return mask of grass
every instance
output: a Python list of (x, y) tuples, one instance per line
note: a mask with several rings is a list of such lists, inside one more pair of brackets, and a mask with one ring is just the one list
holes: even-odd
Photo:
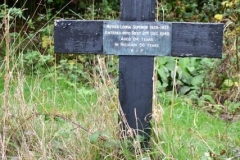
[[(26, 97), (32, 97), (29, 95), (35, 95), (32, 99), (33, 101), (37, 101), (40, 103), (37, 107), (39, 111), (44, 112), (50, 112), (54, 110), (57, 112), (63, 113), (67, 114), (72, 112), (75, 111), (80, 113), (84, 111), (84, 109), (87, 110), (88, 106), (92, 105), (92, 104), (96, 103), (96, 92), (92, 89), (88, 89), (84, 87), (79, 89), (69, 85), (66, 80), (64, 80), (60, 79), (55, 81), (54, 79), (50, 78), (41, 78), (41, 80), (38, 76), (38, 78), (34, 80), (32, 79), (28, 82), (25, 83), (26, 89)], [(71, 90), (68, 89), (71, 88)]]
[[(112, 86), (99, 85), (100, 89), (85, 88), (69, 86), (64, 80), (57, 80), (44, 78), (44, 76), (17, 76), (17, 80), (13, 77), (10, 90), (10, 108), (11, 118), (9, 121), (11, 127), (8, 132), (7, 151), (8, 158), (33, 159), (122, 159), (137, 159), (147, 157), (154, 159), (215, 159), (225, 159), (237, 155), (240, 145), (240, 122), (227, 122), (213, 116), (192, 106), (186, 97), (179, 97), (174, 99), (173, 107), (172, 120), (170, 117), (171, 108), (169, 105), (171, 98), (167, 94), (163, 94), (160, 102), (154, 108), (153, 112), (160, 111), (152, 118), (152, 127), (153, 131), (150, 142), (150, 151), (137, 153), (128, 149), (126, 143), (120, 143), (117, 136), (118, 130), (117, 122), (118, 116), (118, 110), (117, 89)], [(112, 89), (112, 96), (108, 96), (108, 92)], [(99, 138), (104, 136), (104, 141)], [(111, 98), (115, 100), (112, 104)]]
[[(112, 111), (106, 106), (97, 106), (101, 103), (96, 99), (97, 93), (92, 89), (83, 88), (77, 89), (68, 85), (62, 80), (56, 81), (48, 79), (36, 77), (25, 77), (21, 76), (16, 80), (12, 79), (10, 96), (11, 116), (8, 123), (10, 123), (11, 127), (7, 132), (9, 137), (7, 144), (7, 154), (10, 158), (15, 157), (26, 159), (31, 158), (41, 158), (48, 159), (48, 157), (54, 158), (67, 158), (66, 156), (71, 153), (72, 155), (77, 156), (73, 159), (83, 158), (93, 146), (89, 143), (89, 136), (96, 131), (105, 131), (108, 124), (103, 122), (110, 117), (116, 116), (116, 114), (109, 115)], [(81, 152), (77, 148), (83, 148), (83, 145), (87, 147)], [(105, 99), (104, 94), (98, 99)], [(62, 156), (58, 155), (60, 150), (62, 150)], [(84, 130), (78, 128), (80, 127), (86, 129)], [(0, 91), (4, 91), (2, 87)], [(113, 123), (113, 120), (108, 121)], [(72, 152), (76, 149), (75, 153)], [(2, 111), (1, 114), (5, 114)], [(116, 121), (117, 126), (117, 118)]]
[(164, 107), (165, 112), (162, 123), (159, 126), (159, 128), (163, 128), (157, 134), (162, 138), (163, 148), (169, 157), (173, 156), (174, 158), (179, 159), (200, 159), (207, 154), (213, 153), (216, 157), (221, 158), (225, 158), (232, 155), (233, 157), (233, 150), (239, 147), (240, 131), (239, 127), (240, 122), (236, 122), (232, 123), (227, 122), (214, 117), (190, 105), (185, 101), (181, 99), (175, 102), (172, 121), (169, 121), (170, 107)]

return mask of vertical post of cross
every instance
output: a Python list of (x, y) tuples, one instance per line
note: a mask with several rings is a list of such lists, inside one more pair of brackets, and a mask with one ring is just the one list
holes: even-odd
[[(152, 78), (153, 76), (154, 58), (153, 56), (138, 56), (140, 55), (133, 56), (126, 55), (122, 56), (119, 56), (119, 95), (120, 103), (123, 114), (124, 114), (128, 124), (123, 124), (123, 133), (127, 133), (130, 131), (126, 128), (130, 127), (135, 134), (139, 135), (144, 136), (145, 142), (149, 141), (149, 134), (151, 133), (150, 126), (150, 122), (152, 110), (152, 97), (153, 83)], [(121, 0), (121, 12), (120, 21), (155, 21), (155, 0)], [(141, 143), (146, 144), (148, 143)]]

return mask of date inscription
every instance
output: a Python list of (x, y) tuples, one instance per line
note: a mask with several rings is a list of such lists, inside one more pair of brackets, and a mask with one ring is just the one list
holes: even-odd
[(135, 55), (158, 56), (163, 56), (170, 55), (171, 51), (172, 29), (172, 24), (165, 22), (142, 22), (120, 21), (105, 21), (103, 27), (103, 47), (104, 53), (110, 54), (123, 55)]

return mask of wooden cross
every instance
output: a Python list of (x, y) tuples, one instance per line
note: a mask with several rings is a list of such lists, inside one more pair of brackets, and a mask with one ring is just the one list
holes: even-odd
[(223, 28), (223, 24), (205, 23), (189, 23), (167, 22), (155, 22), (155, 0), (121, 0), (121, 8), (120, 21), (78, 20), (56, 20), (54, 30), (54, 44), (56, 53), (66, 53), (77, 54), (81, 53), (88, 54), (113, 54), (119, 56), (119, 96), (121, 108), (130, 127), (138, 133), (142, 135), (145, 133), (150, 135), (150, 122), (152, 110), (152, 101), (154, 56), (196, 57), (200, 57), (221, 58), (222, 54)]

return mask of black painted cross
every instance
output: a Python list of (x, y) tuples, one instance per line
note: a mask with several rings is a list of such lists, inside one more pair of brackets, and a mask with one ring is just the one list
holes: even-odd
[(121, 0), (121, 12), (120, 21), (112, 21), (60, 20), (55, 20), (54, 36), (55, 53), (63, 53), (112, 54), (119, 55), (119, 94), (120, 104), (129, 126), (140, 134), (150, 134), (150, 123), (152, 108), (152, 97), (153, 81), (152, 83), (154, 60), (154, 56), (198, 57), (202, 57), (221, 58), (222, 54), (223, 24), (203, 23), (188, 23), (166, 22), (150, 22), (155, 20), (155, 0)]

